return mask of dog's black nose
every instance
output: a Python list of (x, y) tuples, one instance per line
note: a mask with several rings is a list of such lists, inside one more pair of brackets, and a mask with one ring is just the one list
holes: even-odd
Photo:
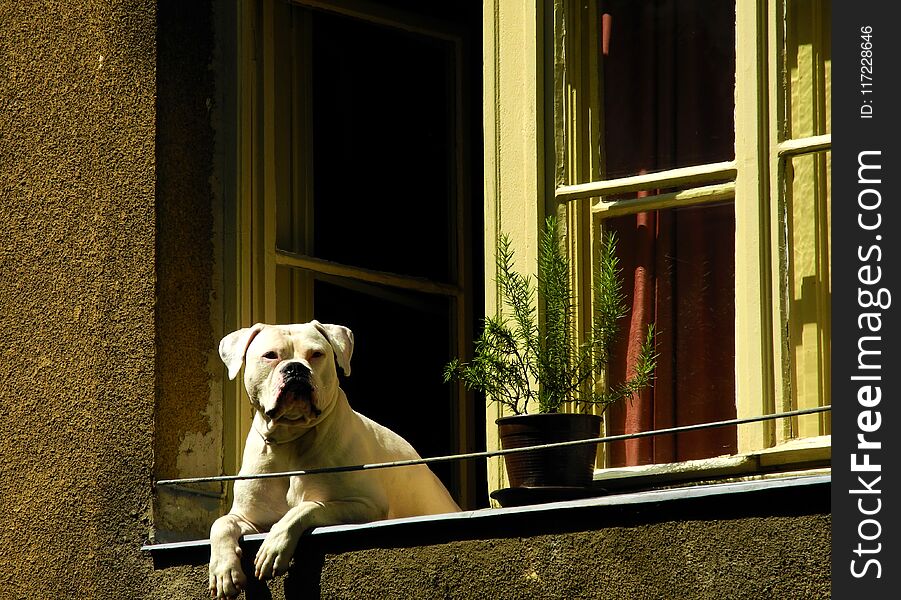
[(303, 375), (310, 375), (310, 370), (305, 364), (297, 362), (293, 362), (285, 365), (282, 371), (285, 375), (293, 377), (297, 377)]
[(277, 415), (279, 411), (275, 408), (274, 408), (267, 411), (265, 411), (266, 416), (270, 418), (268, 419), (272, 419)]
[(283, 376), (286, 378), (299, 378), (308, 379), (311, 374), (311, 370), (301, 363), (299, 362), (292, 362), (287, 364), (286, 364), (282, 370)]

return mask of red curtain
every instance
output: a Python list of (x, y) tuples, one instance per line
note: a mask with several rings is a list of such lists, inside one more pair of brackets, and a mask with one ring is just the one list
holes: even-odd
[[(709, 207), (647, 212), (606, 221), (620, 236), (619, 253), (630, 310), (610, 369), (614, 382), (630, 375), (649, 323), (656, 323), (659, 358), (654, 388), (607, 411), (608, 434), (634, 432), (734, 418), (734, 211), (731, 203)], [(734, 142), (734, 4), (715, 0), (624, 1), (603, 3), (602, 69), (605, 124), (605, 166), (609, 178), (732, 159)], [(608, 445), (610, 466), (669, 462), (714, 456), (736, 452), (736, 430), (731, 427), (682, 434), (638, 439)], [(654, 194), (663, 190), (645, 190), (638, 196)]]

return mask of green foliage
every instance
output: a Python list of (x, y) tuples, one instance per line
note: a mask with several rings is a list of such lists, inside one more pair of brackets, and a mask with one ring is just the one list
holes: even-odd
[[(564, 403), (571, 402), (586, 408), (592, 405), (606, 406), (630, 397), (652, 383), (656, 366), (653, 325), (649, 326), (632, 378), (624, 382), (607, 386), (602, 392), (597, 390), (596, 380), (607, 367), (618, 332), (618, 323), (627, 313), (616, 253), (616, 237), (611, 233), (604, 236), (595, 272), (593, 310), (590, 341), (579, 345), (575, 329), (575, 303), (570, 281), (570, 268), (567, 256), (560, 244), (556, 218), (549, 217), (540, 240), (537, 287), (530, 278), (515, 271), (515, 259), (510, 238), (505, 233), (499, 240), (497, 258), (497, 281), (505, 307), (504, 316), (487, 318), (482, 333), (475, 343), (473, 360), (467, 364), (454, 359), (445, 367), (444, 378), (446, 382), (459, 378), (467, 388), (485, 393), (488, 400), (499, 402), (515, 414), (526, 414), (530, 405), (537, 405), (539, 412), (557, 412)], [(535, 301), (536, 291), (544, 306), (543, 333), (539, 328)]]

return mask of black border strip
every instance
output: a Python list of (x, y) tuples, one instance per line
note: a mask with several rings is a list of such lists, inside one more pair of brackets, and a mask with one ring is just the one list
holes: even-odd
[(833, 261), (833, 338), (832, 371), (833, 417), (833, 598), (898, 598), (901, 534), (888, 519), (898, 511), (899, 499), (897, 478), (899, 451), (892, 442), (899, 430), (898, 390), (899, 330), (890, 297), (899, 290), (899, 236), (893, 230), (901, 224), (897, 207), (899, 199), (898, 122), (899, 98), (896, 62), (901, 54), (901, 35), (895, 15), (897, 3), (862, 0), (834, 2), (832, 40), (833, 155), (832, 159)]

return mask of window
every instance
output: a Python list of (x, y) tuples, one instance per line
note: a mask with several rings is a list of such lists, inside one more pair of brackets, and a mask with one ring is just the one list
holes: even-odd
[[(731, 171), (734, 147), (735, 10), (730, 2), (629, 2), (609, 1), (596, 3), (601, 26), (597, 72), (600, 127), (598, 174), (600, 182), (655, 172), (658, 181), (634, 192), (607, 195), (593, 210), (592, 230), (609, 229), (618, 234), (620, 258), (632, 317), (622, 335), (618, 358), (610, 370), (613, 380), (624, 379), (630, 366), (627, 359), (637, 351), (649, 322), (656, 323), (659, 364), (654, 388), (630, 402), (613, 407), (607, 417), (608, 433), (615, 434), (735, 418), (734, 389), (734, 192), (722, 187), (714, 196), (687, 198), (696, 188), (673, 181), (673, 169), (705, 167), (728, 183), (723, 167)], [(608, 466), (680, 461), (736, 452), (735, 428), (722, 429), (623, 442), (609, 446)], [(644, 211), (629, 201), (668, 194), (683, 196), (670, 207)], [(622, 208), (619, 216), (610, 216), (605, 208), (613, 200)]]
[[(555, 195), (562, 201), (578, 198), (580, 189), (594, 188), (592, 232), (608, 227), (621, 234), (621, 257), (632, 287), (631, 331), (641, 332), (635, 321), (657, 320), (660, 359), (655, 390), (609, 414), (610, 432), (647, 430), (829, 404), (825, 365), (828, 360), (828, 158), (810, 154), (828, 144), (828, 70), (828, 7), (809, 2), (764, 3), (660, 0), (646, 3), (598, 1), (575, 18), (599, 25), (596, 93), (563, 62), (564, 90), (584, 93), (598, 118), (597, 171), (566, 169), (566, 165), (594, 148), (571, 145), (563, 148), (564, 178)], [(678, 461), (766, 448), (784, 440), (828, 433), (827, 419), (816, 416), (790, 421), (631, 441), (609, 447), (606, 466)], [(626, 371), (633, 335), (626, 338), (618, 371)], [(616, 195), (628, 181), (630, 196)], [(590, 30), (580, 42), (591, 41)]]
[[(342, 382), (353, 408), (402, 434), (424, 457), (474, 451), (482, 444), (482, 406), (460, 386), (442, 384), (442, 365), (469, 349), (482, 285), (478, 174), (470, 144), (480, 142), (469, 117), (478, 91), (468, 53), (467, 12), (456, 18), (398, 12), (390, 3), (255, 2), (240, 10), (241, 87), (239, 252), (236, 258), (239, 289), (235, 302), (238, 321), (244, 326), (256, 322), (304, 322), (313, 319), (346, 325), (356, 333), (352, 376)], [(486, 495), (484, 479), (472, 462), (434, 468), (463, 507), (473, 507)], [(250, 421), (241, 389), (231, 390), (234, 408), (230, 473), (236, 471)]]
[[(581, 307), (590, 307), (591, 254), (603, 230), (617, 230), (632, 308), (614, 375), (628, 370), (629, 344), (646, 322), (657, 320), (661, 358), (654, 391), (607, 414), (608, 433), (649, 429), (829, 405), (829, 163), (830, 7), (827, 1), (684, 0), (557, 2), (540, 3), (536, 12), (494, 1), (494, 19), (486, 22), (486, 56), (495, 56), (484, 78), (497, 106), (486, 105), (486, 200), (494, 209), (493, 230), (513, 232), (517, 251), (530, 252), (542, 215), (555, 210), (564, 220)], [(829, 435), (829, 418), (823, 414), (611, 445), (600, 459), (600, 466), (664, 463), (765, 450), (791, 440)], [(492, 487), (500, 486), (503, 475), (496, 463), (491, 469)], [(497, 309), (490, 293), (486, 310)], [(532, 69), (534, 85), (523, 84)]]

